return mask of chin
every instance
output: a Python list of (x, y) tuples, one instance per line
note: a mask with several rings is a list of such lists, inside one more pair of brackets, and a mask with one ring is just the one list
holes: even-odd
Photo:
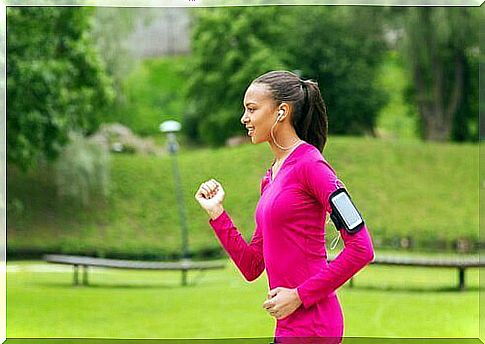
[(261, 142), (259, 141), (258, 141), (256, 137), (252, 136), (251, 137), (251, 143), (253, 144), (257, 144)]
[(268, 138), (261, 137), (257, 138), (255, 137), (251, 137), (251, 143), (254, 144), (259, 144), (267, 142), (270, 142), (270, 139)]

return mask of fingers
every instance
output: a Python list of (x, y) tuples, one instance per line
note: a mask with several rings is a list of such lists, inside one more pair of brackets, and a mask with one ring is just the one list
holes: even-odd
[(207, 199), (210, 198), (216, 194), (217, 194), (218, 190), (222, 188), (219, 183), (214, 180), (215, 179), (211, 179), (201, 184), (196, 194), (196, 198), (200, 195)]
[(205, 197), (205, 198), (209, 198), (211, 196), (212, 192), (210, 188), (207, 184), (202, 184), (201, 187), (202, 191), (203, 189), (203, 193)]
[(279, 317), (279, 313), (276, 311), (270, 311), (269, 314), (274, 317), (277, 318)]
[(223, 186), (221, 184), (214, 179), (211, 179), (211, 181), (213, 181), (216, 185), (216, 186), (220, 188)]
[(268, 300), (263, 303), (263, 308), (267, 310), (266, 311), (272, 315), (277, 311), (275, 307), (276, 306), (274, 302), (272, 300)]
[(278, 319), (279, 319), (281, 315), (281, 311), (279, 309), (275, 304), (273, 300), (268, 300), (263, 303), (263, 308), (265, 308), (268, 313), (272, 316)]
[(276, 287), (278, 288), (275, 288), (269, 291), (268, 294), (268, 298), (271, 298), (275, 296), (280, 291), (280, 287)]
[(202, 183), (196, 193), (196, 199), (201, 197), (206, 198), (208, 198), (208, 191), (204, 186)]
[[(280, 287), (272, 289), (268, 292), (267, 296), (267, 300), (263, 302), (263, 308), (272, 316), (279, 320), (285, 318), (288, 314), (286, 309), (288, 305), (285, 305), (284, 296), (279, 297), (277, 293), (284, 292), (286, 288)], [(283, 299), (280, 298), (283, 297)]]
[(267, 311), (268, 310), (274, 307), (275, 305), (274, 301), (272, 300), (266, 300), (263, 304), (263, 309), (264, 307)]
[(267, 296), (267, 300), (263, 303), (263, 307), (266, 309), (268, 309), (274, 307), (276, 303), (275, 296), (280, 292), (282, 288), (281, 287), (277, 287), (277, 288), (272, 289), (268, 292)]
[(214, 179), (212, 179), (205, 183), (209, 186), (210, 190), (210, 195), (212, 196), (217, 193), (218, 187), (219, 186), (215, 183)]

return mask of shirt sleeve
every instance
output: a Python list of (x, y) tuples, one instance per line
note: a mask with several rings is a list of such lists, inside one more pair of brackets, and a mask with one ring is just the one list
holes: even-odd
[[(259, 277), (265, 268), (263, 253), (263, 238), (261, 229), (257, 225), (249, 245), (245, 240), (234, 224), (228, 213), (224, 210), (216, 219), (209, 219), (209, 223), (212, 227), (221, 244), (239, 269), (247, 281), (252, 281)], [(261, 192), (263, 189), (264, 179), (261, 183)]]
[[(305, 281), (297, 287), (297, 291), (304, 307), (307, 308), (313, 305), (333, 292), (374, 259), (374, 251), (372, 241), (368, 230), (365, 224), (357, 233), (349, 234), (346, 230), (339, 228), (344, 244), (344, 248), (336, 258), (321, 268), (319, 272)], [(331, 193), (337, 189), (344, 186), (337, 177), (331, 166), (324, 160), (314, 160), (303, 163), (300, 172), (301, 179), (310, 194), (314, 196), (323, 206), (328, 213), (332, 212), (328, 199)]]

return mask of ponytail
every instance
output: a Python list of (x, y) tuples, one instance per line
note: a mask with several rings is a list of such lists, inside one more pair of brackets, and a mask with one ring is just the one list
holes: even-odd
[(301, 107), (302, 111), (294, 113), (292, 119), (293, 125), (298, 136), (305, 141), (313, 145), (322, 153), (326, 143), (328, 131), (328, 124), (326, 108), (317, 83), (309, 80), (301, 80), (302, 87), (304, 92), (304, 105)]

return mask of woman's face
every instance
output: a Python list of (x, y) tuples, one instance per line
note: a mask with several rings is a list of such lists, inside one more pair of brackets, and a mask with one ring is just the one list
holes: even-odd
[(265, 84), (257, 83), (255, 84), (251, 84), (246, 91), (243, 102), (244, 109), (244, 113), (241, 118), (241, 122), (248, 130), (248, 134), (251, 138), (252, 143), (258, 143), (268, 141), (270, 140), (270, 130), (275, 121), (278, 108), (271, 96), (270, 92)]

